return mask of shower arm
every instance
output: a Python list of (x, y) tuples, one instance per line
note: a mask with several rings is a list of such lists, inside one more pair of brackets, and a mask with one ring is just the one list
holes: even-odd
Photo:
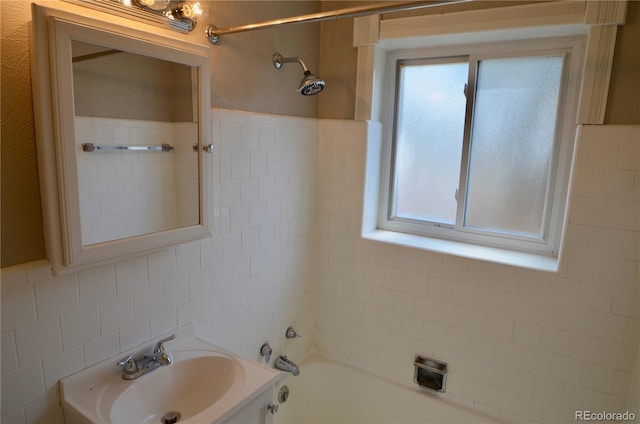
[(447, 5), (467, 3), (475, 0), (438, 0), (436, 1), (418, 1), (390, 2), (379, 4), (346, 8), (329, 11), (272, 20), (251, 24), (219, 28), (212, 24), (209, 24), (206, 30), (206, 34), (210, 43), (217, 44), (221, 35), (250, 31), (268, 28), (276, 26), (318, 22), (342, 18), (348, 18), (399, 11), (403, 11)]
[(309, 72), (309, 71), (302, 59), (298, 57), (282, 57), (280, 54), (276, 53), (273, 59), (274, 65), (277, 69), (281, 69), (282, 64), (287, 63), (289, 63), (298, 62), (302, 68), (305, 75)]

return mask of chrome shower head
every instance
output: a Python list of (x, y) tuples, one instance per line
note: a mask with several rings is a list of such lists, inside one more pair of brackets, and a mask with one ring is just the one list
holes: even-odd
[(304, 76), (297, 91), (303, 95), (308, 96), (314, 95), (320, 93), (325, 87), (325, 81), (309, 71), (306, 71)]
[(303, 61), (299, 57), (284, 58), (280, 53), (275, 53), (273, 56), (273, 63), (276, 69), (280, 69), (284, 63), (293, 62), (298, 62), (302, 68), (304, 73), (304, 76), (297, 91), (302, 95), (309, 96), (317, 94), (325, 88), (325, 81), (309, 71)]

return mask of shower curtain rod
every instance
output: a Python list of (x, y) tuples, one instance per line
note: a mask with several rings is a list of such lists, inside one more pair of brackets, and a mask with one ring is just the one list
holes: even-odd
[(467, 3), (475, 0), (440, 0), (438, 1), (420, 1), (388, 2), (379, 4), (346, 8), (329, 11), (291, 17), (272, 20), (256, 23), (229, 27), (219, 28), (212, 24), (207, 27), (206, 34), (209, 40), (213, 44), (217, 44), (221, 35), (263, 29), (281, 25), (288, 25), (304, 23), (310, 23), (342, 18), (347, 18), (399, 11), (404, 11), (431, 7), (452, 4)]

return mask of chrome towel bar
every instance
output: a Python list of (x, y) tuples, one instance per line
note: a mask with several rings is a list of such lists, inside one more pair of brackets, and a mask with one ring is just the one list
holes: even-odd
[(100, 151), (119, 151), (123, 150), (134, 151), (158, 151), (169, 152), (175, 149), (169, 144), (163, 144), (159, 146), (139, 146), (117, 145), (95, 145), (92, 143), (83, 143), (82, 146), (83, 151), (87, 152)]

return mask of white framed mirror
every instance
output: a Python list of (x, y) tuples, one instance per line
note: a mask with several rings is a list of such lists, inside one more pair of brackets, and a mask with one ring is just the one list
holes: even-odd
[(47, 252), (54, 274), (146, 253), (172, 245), (209, 236), (212, 231), (210, 187), (212, 162), (209, 129), (209, 46), (191, 41), (185, 36), (70, 4), (48, 2), (33, 5), (32, 64), (37, 147)]

